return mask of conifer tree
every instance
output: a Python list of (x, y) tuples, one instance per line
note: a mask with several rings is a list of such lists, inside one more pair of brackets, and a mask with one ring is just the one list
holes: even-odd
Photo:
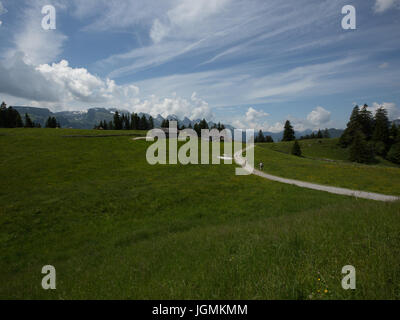
[(294, 155), (300, 157), (302, 156), (302, 153), (300, 145), (298, 141), (296, 139), (294, 143), (291, 151), (292, 155)]
[(255, 140), (255, 142), (260, 143), (266, 142), (264, 135), (262, 131), (263, 130), (259, 130), (259, 132)]
[(33, 128), (34, 126), (34, 124), (31, 119), (29, 115), (26, 112), (25, 117), (25, 128)]
[(387, 159), (392, 162), (398, 164), (400, 164), (400, 141), (392, 145), (387, 155)]
[(374, 119), (371, 112), (368, 109), (368, 105), (366, 104), (365, 103), (359, 113), (359, 121), (361, 128), (362, 131), (365, 136), (366, 140), (371, 140), (374, 129)]
[(154, 120), (152, 116), (149, 117), (148, 125), (148, 129), (150, 130), (154, 129)]
[(350, 147), (350, 161), (361, 163), (372, 163), (374, 160), (374, 155), (372, 146), (367, 142), (363, 133), (360, 128), (359, 129), (355, 131), (353, 141)]
[(361, 129), (360, 118), (360, 111), (358, 105), (356, 105), (353, 109), (350, 119), (350, 120), (347, 125), (347, 127), (342, 135), (339, 140), (339, 144), (344, 148), (345, 148), (352, 144), (355, 134), (356, 130), (363, 130)]
[(265, 139), (266, 142), (269, 143), (274, 143), (274, 141), (272, 137), (270, 136), (266, 136)]
[(122, 130), (123, 128), (123, 126), (121, 116), (120, 116), (118, 111), (116, 111), (114, 115), (114, 129), (117, 130)]
[(375, 118), (375, 127), (373, 133), (372, 138), (375, 144), (377, 153), (382, 156), (385, 156), (388, 150), (389, 144), (389, 121), (387, 115), (387, 111), (381, 107), (376, 111)]
[(295, 133), (291, 124), (289, 120), (287, 120), (284, 127), (284, 132), (282, 141), (291, 141), (295, 140)]

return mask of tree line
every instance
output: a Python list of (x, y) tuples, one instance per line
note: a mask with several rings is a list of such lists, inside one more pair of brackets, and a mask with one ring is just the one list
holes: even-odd
[(394, 122), (391, 124), (388, 118), (387, 111), (382, 107), (378, 108), (374, 115), (369, 111), (367, 103), (362, 108), (355, 106), (351, 114), (350, 119), (344, 132), (340, 138), (339, 143), (343, 148), (349, 148), (350, 157), (350, 161), (361, 163), (374, 163), (376, 154), (392, 162), (400, 164), (400, 127), (397, 127)]
[(265, 136), (262, 130), (259, 130), (259, 132), (257, 136), (255, 136), (254, 141), (256, 143), (274, 143), (274, 141), (272, 137), (268, 135), (269, 136)]
[(300, 140), (317, 139), (319, 139), (330, 138), (330, 134), (328, 130), (329, 129), (324, 129), (326, 130), (322, 131), (319, 129), (317, 133), (313, 132), (311, 134), (303, 136), (300, 137)]
[[(150, 130), (155, 128), (153, 116), (151, 116), (148, 118), (144, 115), (140, 116), (136, 113), (128, 114), (124, 114), (120, 115), (118, 111), (114, 115), (113, 120), (107, 122), (106, 120), (100, 121), (100, 123), (94, 126), (94, 129), (103, 130)], [(210, 129), (207, 121), (204, 119), (197, 123), (193, 126), (189, 124), (188, 128), (194, 130), (201, 137), (201, 129)], [(220, 131), (225, 129), (224, 125), (220, 123), (212, 125), (211, 129), (217, 129)], [(169, 128), (169, 119), (164, 119), (161, 124), (161, 128)], [(183, 130), (187, 128), (183, 125), (178, 125), (178, 130)]]
[[(17, 110), (11, 107), (6, 108), (8, 107), (4, 101), (0, 107), (0, 128), (41, 128), (41, 123), (35, 123), (26, 112), (23, 122), (21, 116)], [(45, 125), (46, 128), (61, 128), (60, 124), (55, 117), (49, 117), (46, 122)]]
[(106, 130), (150, 130), (154, 128), (154, 119), (150, 116), (148, 120), (143, 114), (141, 118), (137, 113), (129, 114), (122, 114), (121, 116), (117, 110), (114, 115), (112, 120), (108, 122), (106, 120), (102, 121), (94, 127), (95, 129)]

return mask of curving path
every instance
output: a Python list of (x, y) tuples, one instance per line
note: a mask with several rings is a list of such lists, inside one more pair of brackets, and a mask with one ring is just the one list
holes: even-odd
[(299, 187), (322, 191), (340, 195), (353, 196), (353, 197), (387, 202), (396, 201), (400, 200), (400, 197), (368, 192), (354, 190), (336, 187), (326, 186), (302, 181), (284, 178), (268, 174), (261, 171), (255, 169), (246, 163), (242, 156), (243, 152), (248, 150), (255, 146), (250, 146), (234, 154), (234, 158), (236, 163), (241, 166), (252, 174), (274, 181), (287, 184), (295, 185)]

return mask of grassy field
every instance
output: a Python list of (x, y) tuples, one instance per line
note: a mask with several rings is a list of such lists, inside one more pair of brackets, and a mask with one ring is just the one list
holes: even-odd
[(379, 165), (366, 165), (354, 163), (346, 161), (329, 161), (321, 159), (329, 159), (338, 160), (341, 156), (341, 152), (346, 153), (346, 150), (336, 146), (336, 139), (331, 140), (323, 140), (322, 145), (317, 142), (302, 141), (301, 146), (305, 157), (299, 158), (285, 152), (289, 152), (293, 143), (257, 144), (255, 151), (255, 163), (263, 162), (265, 167), (265, 172), (287, 178), (290, 178), (327, 185), (347, 188), (364, 191), (368, 191), (392, 195), (400, 195), (400, 167), (393, 165), (386, 166), (382, 163)]
[[(0, 130), (0, 204), (0, 299), (303, 299), (400, 299), (400, 293), (400, 204), (359, 200), (272, 182), (253, 176), (235, 176), (235, 165), (175, 165), (151, 166), (146, 163), (145, 155), (149, 142), (132, 141), (131, 137), (64, 138), (68, 135), (106, 134), (98, 131), (35, 129)], [(299, 159), (274, 151), (257, 147), (256, 156), (272, 160), (266, 166), (267, 171), (276, 166), (276, 161), (304, 167), (303, 161), (313, 161), (317, 168), (327, 164), (308, 159)], [(399, 183), (397, 170), (381, 176), (380, 167), (370, 167), (368, 173), (382, 177), (373, 181), (376, 191), (394, 192)], [(341, 268), (349, 263), (357, 269), (357, 290), (344, 291), (341, 287)], [(47, 292), (41, 288), (42, 266), (55, 265), (57, 272), (57, 290)]]

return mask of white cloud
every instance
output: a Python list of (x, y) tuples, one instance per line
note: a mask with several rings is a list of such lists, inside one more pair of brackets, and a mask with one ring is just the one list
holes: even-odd
[(392, 102), (393, 103), (386, 102), (380, 103), (374, 102), (372, 106), (373, 107), (369, 107), (369, 110), (374, 113), (375, 113), (378, 108), (382, 107), (387, 110), (389, 119), (392, 120), (400, 118), (400, 110), (396, 105), (396, 104)]
[(269, 114), (261, 110), (257, 110), (251, 107), (249, 107), (244, 117), (237, 119), (235, 119), (232, 123), (236, 128), (243, 129), (267, 130), (269, 130), (270, 127), (267, 122), (266, 119), (269, 115)]
[(128, 85), (122, 86), (116, 85), (115, 81), (108, 79), (103, 80), (98, 77), (91, 74), (84, 68), (71, 68), (66, 60), (63, 60), (59, 63), (54, 63), (51, 65), (46, 64), (40, 65), (36, 68), (46, 79), (55, 83), (59, 86), (64, 94), (63, 100), (66, 102), (77, 101), (87, 103), (120, 103), (123, 107), (132, 100), (136, 98), (140, 90), (135, 85)]
[(25, 56), (21, 52), (14, 55), (13, 59), (9, 59), (12, 63), (6, 67), (4, 63), (0, 63), (0, 92), (12, 96), (24, 99), (35, 101), (39, 103), (44, 102), (56, 103), (63, 107), (70, 105), (85, 104), (112, 104), (121, 107), (128, 107), (137, 101), (139, 90), (135, 85), (117, 85), (113, 80), (107, 79), (104, 80), (91, 74), (85, 68), (74, 68), (70, 67), (67, 61), (63, 60), (59, 63), (47, 64), (43, 64), (36, 66), (26, 63), (23, 58)]
[(327, 111), (327, 110), (320, 106), (317, 106), (309, 115), (308, 113), (307, 119), (310, 123), (316, 127), (320, 127), (320, 126), (325, 124), (329, 122), (330, 120), (331, 112)]
[(181, 97), (176, 96), (176, 94), (169, 98), (160, 99), (160, 98), (153, 95), (150, 98), (138, 103), (133, 106), (133, 111), (138, 112), (148, 113), (155, 117), (160, 114), (164, 117), (171, 115), (175, 115), (181, 118), (187, 117), (193, 120), (198, 119), (204, 118), (208, 120), (213, 120), (213, 115), (209, 106), (207, 102), (198, 97), (194, 92), (189, 100)]
[(28, 105), (48, 107), (54, 111), (82, 109), (95, 106), (112, 107), (110, 106), (126, 109), (130, 111), (149, 113), (156, 117), (159, 113), (164, 117), (174, 114), (181, 118), (186, 117), (193, 119), (205, 118), (209, 120), (213, 120), (213, 114), (207, 102), (200, 98), (194, 92), (188, 100), (174, 94), (168, 98), (160, 98), (154, 95), (147, 99), (141, 100), (139, 96), (139, 87), (130, 84), (124, 85), (117, 85), (113, 79), (102, 79), (92, 74), (84, 68), (72, 68), (66, 60), (51, 64), (41, 64), (36, 67), (23, 61), (23, 53), (18, 53), (13, 57), (11, 65), (6, 66), (0, 62), (0, 92), (8, 97), (14, 97), (24, 100)]
[(382, 13), (393, 7), (399, 6), (400, 2), (399, 0), (376, 0), (374, 7), (374, 11), (377, 13)]

